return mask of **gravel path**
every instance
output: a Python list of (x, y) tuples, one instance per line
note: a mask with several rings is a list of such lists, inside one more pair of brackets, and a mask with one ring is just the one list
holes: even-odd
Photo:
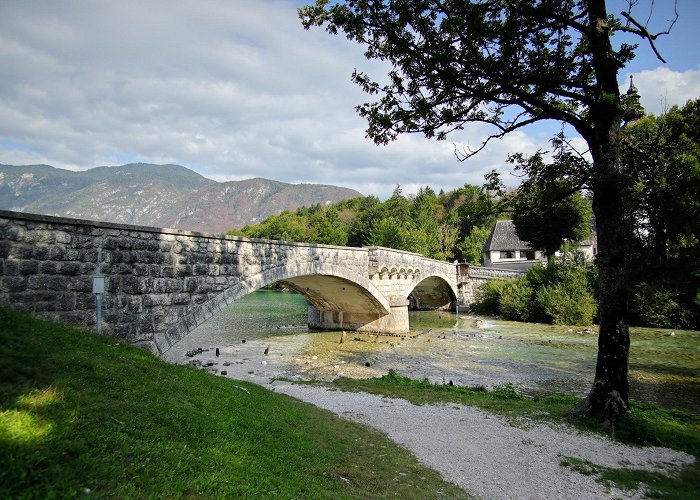
[(600, 436), (582, 433), (568, 426), (534, 422), (516, 427), (510, 425), (505, 419), (474, 408), (455, 404), (416, 406), (406, 401), (362, 393), (343, 392), (276, 381), (271, 386), (277, 391), (329, 410), (343, 418), (373, 427), (387, 434), (391, 439), (410, 450), (422, 463), (440, 472), (445, 479), (458, 485), (470, 494), (480, 498), (497, 499), (555, 499), (642, 498), (642, 491), (609, 489), (596, 482), (593, 477), (580, 474), (560, 464), (563, 457), (573, 457), (611, 468), (643, 469), (671, 473), (694, 461), (694, 456), (662, 448), (636, 448), (613, 442)]

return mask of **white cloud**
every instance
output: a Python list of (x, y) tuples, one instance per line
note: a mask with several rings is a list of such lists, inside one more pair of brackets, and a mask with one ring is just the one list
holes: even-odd
[[(688, 100), (700, 98), (700, 69), (691, 69), (684, 71), (675, 71), (663, 66), (661, 66), (653, 70), (645, 70), (632, 74), (634, 83), (638, 90), (641, 98), (641, 103), (647, 112), (657, 115), (662, 114), (664, 110), (674, 105), (683, 106)], [(625, 85), (621, 85), (621, 91), (626, 92), (629, 86), (629, 73)]]

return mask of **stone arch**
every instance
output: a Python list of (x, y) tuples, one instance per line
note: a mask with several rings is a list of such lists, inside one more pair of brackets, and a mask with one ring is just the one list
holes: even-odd
[(413, 280), (407, 288), (406, 298), (409, 300), (409, 308), (419, 310), (434, 310), (438, 309), (447, 310), (454, 310), (457, 303), (457, 291), (455, 286), (451, 281), (441, 274), (435, 273), (427, 276), (420, 276)]
[(314, 260), (303, 264), (291, 266), (282, 265), (254, 274), (246, 276), (235, 284), (211, 299), (199, 305), (185, 314), (178, 323), (163, 334), (155, 334), (154, 339), (158, 352), (163, 353), (193, 330), (227, 306), (246, 295), (272, 283), (283, 282), (300, 293), (315, 307), (331, 311), (372, 313), (379, 317), (390, 313), (390, 303), (366, 277), (357, 274), (352, 271)]

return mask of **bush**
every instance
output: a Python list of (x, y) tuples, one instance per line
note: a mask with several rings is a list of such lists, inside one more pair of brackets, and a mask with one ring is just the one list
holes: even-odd
[(497, 316), (500, 315), (500, 305), (502, 292), (511, 280), (493, 280), (488, 281), (477, 290), (475, 300), (470, 307), (471, 311), (477, 314)]
[(665, 328), (690, 328), (692, 325), (692, 313), (681, 306), (677, 300), (678, 294), (672, 291), (662, 289), (648, 283), (643, 283), (638, 286), (633, 298), (633, 303), (632, 307), (633, 311), (643, 326), (653, 326)]
[(525, 279), (516, 279), (518, 280), (506, 281), (501, 290), (499, 311), (502, 316), (507, 319), (517, 321), (529, 321), (532, 315), (533, 305), (533, 290)]
[(510, 320), (551, 322), (556, 324), (591, 325), (597, 312), (597, 304), (593, 292), (597, 274), (596, 267), (571, 253), (550, 260), (547, 266), (533, 266), (522, 276), (516, 279), (500, 281), (489, 281), (478, 291), (475, 303), (471, 305), (471, 310), (477, 314), (498, 315)]
[(538, 304), (553, 324), (584, 325), (591, 325), (597, 310), (597, 304), (587, 286), (587, 276), (582, 273), (569, 275), (569, 279), (557, 282), (556, 284), (543, 287), (536, 295)]

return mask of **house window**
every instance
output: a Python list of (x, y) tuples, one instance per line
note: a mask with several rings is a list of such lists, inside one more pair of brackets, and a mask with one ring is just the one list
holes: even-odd
[(514, 258), (514, 251), (500, 251), (500, 258), (503, 259), (510, 259)]
[(521, 251), (521, 256), (523, 256), (524, 255), (527, 260), (536, 260), (535, 251)]

